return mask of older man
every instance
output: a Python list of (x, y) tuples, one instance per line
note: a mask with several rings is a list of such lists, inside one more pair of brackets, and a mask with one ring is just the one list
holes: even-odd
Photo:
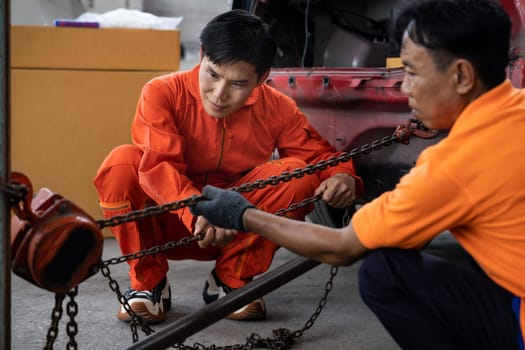
[[(348, 265), (364, 257), (359, 274), (361, 296), (402, 349), (522, 349), (525, 312), (525, 189), (523, 182), (525, 171), (525, 147), (521, 140), (525, 134), (525, 92), (514, 88), (506, 77), (511, 27), (510, 18), (496, 2), (488, 0), (436, 0), (416, 3), (403, 11), (396, 22), (401, 41), (401, 58), (406, 70), (402, 88), (416, 117), (432, 129), (450, 129), (448, 137), (423, 151), (412, 170), (400, 180), (396, 187), (358, 210), (348, 227), (334, 229), (277, 217), (255, 209), (235, 192), (205, 186), (203, 194), (210, 200), (200, 202), (191, 209), (197, 215), (203, 215), (217, 226), (253, 231), (297, 253), (329, 264)], [(444, 230), (449, 230), (473, 260), (466, 266), (424, 253), (419, 249)], [(201, 244), (219, 244), (230, 237), (218, 237), (208, 231)], [(222, 215), (229, 209), (230, 216)], [(196, 232), (203, 231), (198, 224)]]

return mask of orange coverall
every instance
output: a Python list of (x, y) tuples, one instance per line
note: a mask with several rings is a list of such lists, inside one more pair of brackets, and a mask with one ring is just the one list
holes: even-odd
[[(132, 145), (122, 145), (111, 151), (102, 164), (94, 180), (105, 219), (154, 205), (181, 200), (201, 193), (202, 186), (209, 184), (225, 188), (281, 174), (336, 155), (335, 149), (314, 130), (292, 99), (265, 84), (255, 88), (243, 107), (231, 115), (220, 119), (209, 116), (203, 108), (200, 99), (197, 66), (190, 71), (173, 73), (155, 78), (143, 86), (132, 125)], [(215, 270), (219, 278), (230, 287), (239, 288), (268, 269), (278, 246), (254, 233), (240, 233), (225, 247), (209, 247), (203, 250), (195, 243), (175, 248), (163, 253), (129, 261), (131, 288), (138, 290), (149, 290), (155, 287), (167, 273), (169, 260), (191, 259), (200, 260), (216, 260)], [(124, 255), (192, 235), (195, 219), (187, 207), (177, 211), (122, 224), (111, 228)], [(298, 179), (242, 194), (261, 210), (274, 212), (312, 195), (320, 182), (338, 173), (347, 173), (356, 178), (358, 194), (362, 189), (362, 182), (355, 174), (351, 161)], [(312, 207), (304, 207), (286, 215), (302, 220)], [(279, 153), (279, 159), (271, 160), (275, 148)]]

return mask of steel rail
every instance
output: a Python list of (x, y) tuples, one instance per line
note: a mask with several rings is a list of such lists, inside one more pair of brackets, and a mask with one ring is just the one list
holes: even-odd
[(170, 347), (175, 344), (184, 342), (190, 336), (224, 318), (229, 314), (244, 306), (254, 300), (263, 296), (289, 282), (307, 272), (320, 264), (319, 262), (303, 257), (297, 257), (267, 272), (243, 287), (236, 290), (222, 298), (212, 303), (205, 306), (193, 313), (183, 317), (176, 321), (169, 324), (147, 337), (133, 344), (128, 350), (151, 349), (162, 349)]

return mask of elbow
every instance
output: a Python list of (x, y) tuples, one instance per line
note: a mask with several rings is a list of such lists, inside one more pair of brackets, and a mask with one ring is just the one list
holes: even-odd
[(325, 263), (336, 266), (349, 266), (353, 264), (353, 263), (361, 258), (362, 254), (357, 254), (351, 250), (342, 248), (334, 251), (323, 259), (320, 259)]
[(348, 266), (352, 264), (356, 261), (360, 259), (365, 255), (368, 250), (359, 240), (355, 234), (348, 235), (343, 233), (341, 236), (341, 240), (337, 244), (333, 244), (331, 252), (328, 255), (330, 261), (329, 263), (333, 265), (340, 266)]
[(355, 257), (351, 257), (345, 256), (346, 257), (341, 257), (338, 261), (337, 266), (349, 266), (353, 264), (353, 263), (359, 259), (360, 258)]

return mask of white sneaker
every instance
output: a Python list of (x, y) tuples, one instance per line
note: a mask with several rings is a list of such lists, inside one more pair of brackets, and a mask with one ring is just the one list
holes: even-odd
[[(166, 277), (165, 277), (156, 287), (149, 291), (139, 291), (129, 288), (123, 295), (129, 305), (134, 312), (143, 319), (151, 323), (159, 323), (167, 319), (166, 313), (171, 307), (171, 289)], [(126, 310), (122, 304), (117, 315), (119, 320), (124, 321), (130, 321), (132, 317)]]
[[(225, 296), (234, 290), (226, 285), (219, 279), (214, 270), (212, 270), (205, 283), (202, 295), (205, 303), (208, 304), (217, 300)], [(266, 316), (266, 311), (265, 304), (262, 298), (259, 298), (225, 317), (228, 319), (235, 320), (249, 320), (264, 319)]]

